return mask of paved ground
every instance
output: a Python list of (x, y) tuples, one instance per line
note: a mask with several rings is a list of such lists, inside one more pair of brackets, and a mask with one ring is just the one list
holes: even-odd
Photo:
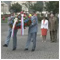
[(27, 36), (28, 32), (27, 34), (28, 28), (25, 29), (25, 35), (23, 36), (20, 35), (21, 32), (19, 28), (18, 33), (17, 38), (18, 36), (17, 41), (17, 47), (16, 51), (12, 51), (12, 38), (11, 40), (8, 47), (4, 47), (2, 46), (4, 43), (6, 39), (8, 32), (8, 27), (6, 23), (2, 23), (1, 26), (1, 58), (4, 59), (58, 59), (59, 57), (59, 33), (58, 36), (58, 41), (55, 43), (51, 43), (50, 41), (49, 32), (48, 30), (47, 38), (46, 42), (42, 42), (42, 38), (40, 34), (40, 24), (38, 25), (39, 29), (38, 28), (37, 42), (37, 46), (35, 51), (33, 52), (31, 52), (32, 46), (32, 42), (31, 44), (28, 51), (24, 51), (25, 46), (26, 44), (27, 38), (28, 34)]

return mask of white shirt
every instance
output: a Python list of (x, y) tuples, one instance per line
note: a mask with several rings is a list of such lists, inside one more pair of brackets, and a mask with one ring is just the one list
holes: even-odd
[(48, 20), (45, 20), (45, 23), (44, 20), (42, 20), (41, 23), (41, 30), (43, 28), (48, 29)]

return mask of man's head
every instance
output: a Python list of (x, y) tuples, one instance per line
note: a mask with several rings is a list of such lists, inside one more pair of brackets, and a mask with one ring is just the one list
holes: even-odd
[(54, 14), (50, 14), (50, 17), (53, 18), (54, 16)]

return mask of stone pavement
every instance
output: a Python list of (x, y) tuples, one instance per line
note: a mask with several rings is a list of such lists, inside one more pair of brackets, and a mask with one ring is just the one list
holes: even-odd
[(36, 50), (33, 52), (31, 52), (32, 46), (32, 41), (31, 43), (28, 51), (24, 51), (27, 39), (28, 35), (28, 28), (26, 28), (24, 32), (25, 32), (24, 36), (21, 36), (20, 32), (21, 33), (20, 29), (18, 30), (17, 39), (17, 47), (16, 51), (12, 51), (12, 43), (13, 45), (12, 41), (13, 43), (12, 39), (11, 39), (8, 47), (3, 47), (3, 45), (6, 39), (8, 32), (8, 27), (6, 23), (2, 23), (1, 26), (1, 59), (58, 59), (59, 57), (59, 33), (58, 36), (58, 41), (55, 43), (51, 43), (50, 40), (49, 32), (48, 30), (47, 38), (46, 42), (42, 42), (41, 32), (40, 28), (40, 24), (37, 26), (39, 27), (38, 30), (37, 40), (36, 45), (37, 43)]

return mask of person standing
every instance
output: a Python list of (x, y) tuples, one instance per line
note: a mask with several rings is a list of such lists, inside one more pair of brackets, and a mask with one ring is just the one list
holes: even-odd
[[(10, 41), (12, 30), (12, 29), (9, 25), (8, 35), (6, 40), (5, 41), (5, 45), (4, 43), (3, 47), (8, 47)], [(16, 44), (17, 45), (16, 43), (17, 37), (16, 38), (17, 33), (17, 29), (14, 30), (14, 31), (13, 44), (13, 50), (17, 49), (16, 48)], [(14, 14), (10, 14), (12, 15), (9, 15), (8, 20), (8, 26), (11, 22), (12, 19), (13, 21), (15, 17)]]
[(46, 38), (48, 27), (48, 21), (45, 17), (44, 15), (43, 20), (41, 20), (41, 34), (43, 39), (42, 42), (44, 42), (45, 41), (46, 43)]
[(29, 27), (28, 33), (28, 37), (26, 45), (25, 50), (28, 50), (29, 44), (30, 46), (31, 39), (33, 39), (33, 42), (32, 51), (35, 51), (36, 45), (36, 40), (38, 27), (38, 20), (36, 15), (35, 17), (35, 11), (33, 11), (31, 19), (32, 22), (30, 26)]
[(57, 40), (57, 35), (58, 23), (57, 19), (52, 12), (50, 15), (49, 21), (49, 25), (50, 37), (51, 42), (56, 42)]
[[(9, 27), (7, 39), (6, 39), (4, 44), (3, 47), (8, 47), (11, 35), (12, 28), (10, 27)], [(11, 15), (9, 15), (8, 18), (8, 26), (10, 24), (12, 17), (11, 19)]]

